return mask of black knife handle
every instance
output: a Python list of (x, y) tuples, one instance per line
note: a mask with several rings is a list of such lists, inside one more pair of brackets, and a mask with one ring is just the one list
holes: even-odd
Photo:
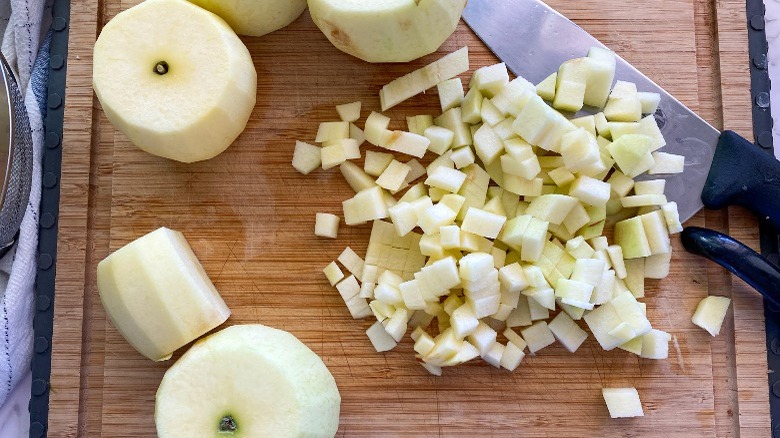
[(710, 229), (695, 227), (686, 227), (681, 234), (682, 243), (687, 251), (707, 258), (729, 270), (754, 288), (780, 309), (780, 269), (760, 255), (740, 242), (728, 236)]
[(776, 229), (780, 230), (780, 162), (734, 132), (726, 130), (721, 135), (714, 156), (711, 168), (702, 193), (702, 201), (707, 208), (719, 209), (729, 205), (739, 205), (747, 208), (759, 217), (768, 220)]

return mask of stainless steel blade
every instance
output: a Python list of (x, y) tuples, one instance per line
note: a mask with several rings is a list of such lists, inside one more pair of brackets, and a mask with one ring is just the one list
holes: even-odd
[[(568, 59), (585, 56), (591, 47), (604, 45), (577, 25), (541, 1), (535, 0), (469, 0), (463, 15), (464, 20), (480, 38), (507, 66), (513, 73), (535, 83), (542, 81)], [(655, 117), (667, 142), (662, 151), (685, 156), (685, 170), (683, 174), (652, 176), (667, 179), (666, 194), (669, 200), (677, 202), (681, 220), (686, 221), (702, 208), (701, 194), (709, 171), (720, 132), (627, 62), (618, 56), (616, 74), (616, 79), (635, 82), (640, 91), (655, 92), (661, 94), (661, 102)]]

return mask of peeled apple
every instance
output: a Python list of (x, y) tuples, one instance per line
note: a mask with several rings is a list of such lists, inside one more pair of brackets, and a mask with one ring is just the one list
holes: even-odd
[(309, 0), (309, 9), (313, 20), (335, 47), (349, 54), (369, 62), (408, 62), (436, 51), (455, 30), (467, 0)]
[(256, 101), (257, 74), (248, 50), (230, 27), (219, 17), (185, 0), (147, 0), (118, 14), (106, 24), (95, 43), (93, 69), (93, 88), (109, 121), (141, 149), (155, 155), (187, 163), (209, 159), (223, 152), (245, 128)]
[(156, 395), (155, 418), (157, 433), (160, 438), (197, 437), (220, 437), (329, 438), (335, 435), (338, 428), (341, 399), (335, 380), (321, 359), (290, 333), (260, 325), (239, 325), (227, 328), (196, 343), (165, 373)]
[(189, 0), (192, 2), (220, 16), (240, 35), (255, 36), (261, 36), (287, 26), (300, 16), (306, 7), (306, 0)]
[(110, 320), (130, 344), (141, 354), (155, 361), (167, 360), (173, 352), (223, 323), (230, 316), (230, 312), (190, 247), (182, 233), (165, 228), (160, 228), (118, 249), (97, 265), (97, 284), (103, 305)]

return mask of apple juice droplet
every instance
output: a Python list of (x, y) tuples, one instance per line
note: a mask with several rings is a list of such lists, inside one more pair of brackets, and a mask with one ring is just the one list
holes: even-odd
[(164, 75), (169, 72), (169, 67), (166, 61), (159, 61), (154, 67), (153, 71), (159, 75)]
[(237, 431), (238, 428), (235, 419), (230, 415), (225, 415), (221, 420), (218, 428), (218, 432), (222, 434), (232, 434)]

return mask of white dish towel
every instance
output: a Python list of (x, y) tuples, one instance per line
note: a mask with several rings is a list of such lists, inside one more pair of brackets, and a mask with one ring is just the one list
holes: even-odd
[(19, 415), (27, 416), (27, 404), (30, 390), (24, 391), (25, 385), (14, 391), (18, 384), (29, 377), (33, 335), (32, 328), (35, 277), (37, 266), (38, 216), (41, 191), (41, 154), (44, 135), (43, 122), (46, 95), (45, 80), (49, 62), (35, 62), (51, 23), (51, 0), (0, 0), (0, 33), (3, 37), (1, 50), (14, 71), (20, 88), (23, 92), (32, 130), (34, 164), (30, 199), (21, 227), (19, 240), (14, 248), (0, 260), (0, 407), (0, 438), (25, 436), (28, 425)]

